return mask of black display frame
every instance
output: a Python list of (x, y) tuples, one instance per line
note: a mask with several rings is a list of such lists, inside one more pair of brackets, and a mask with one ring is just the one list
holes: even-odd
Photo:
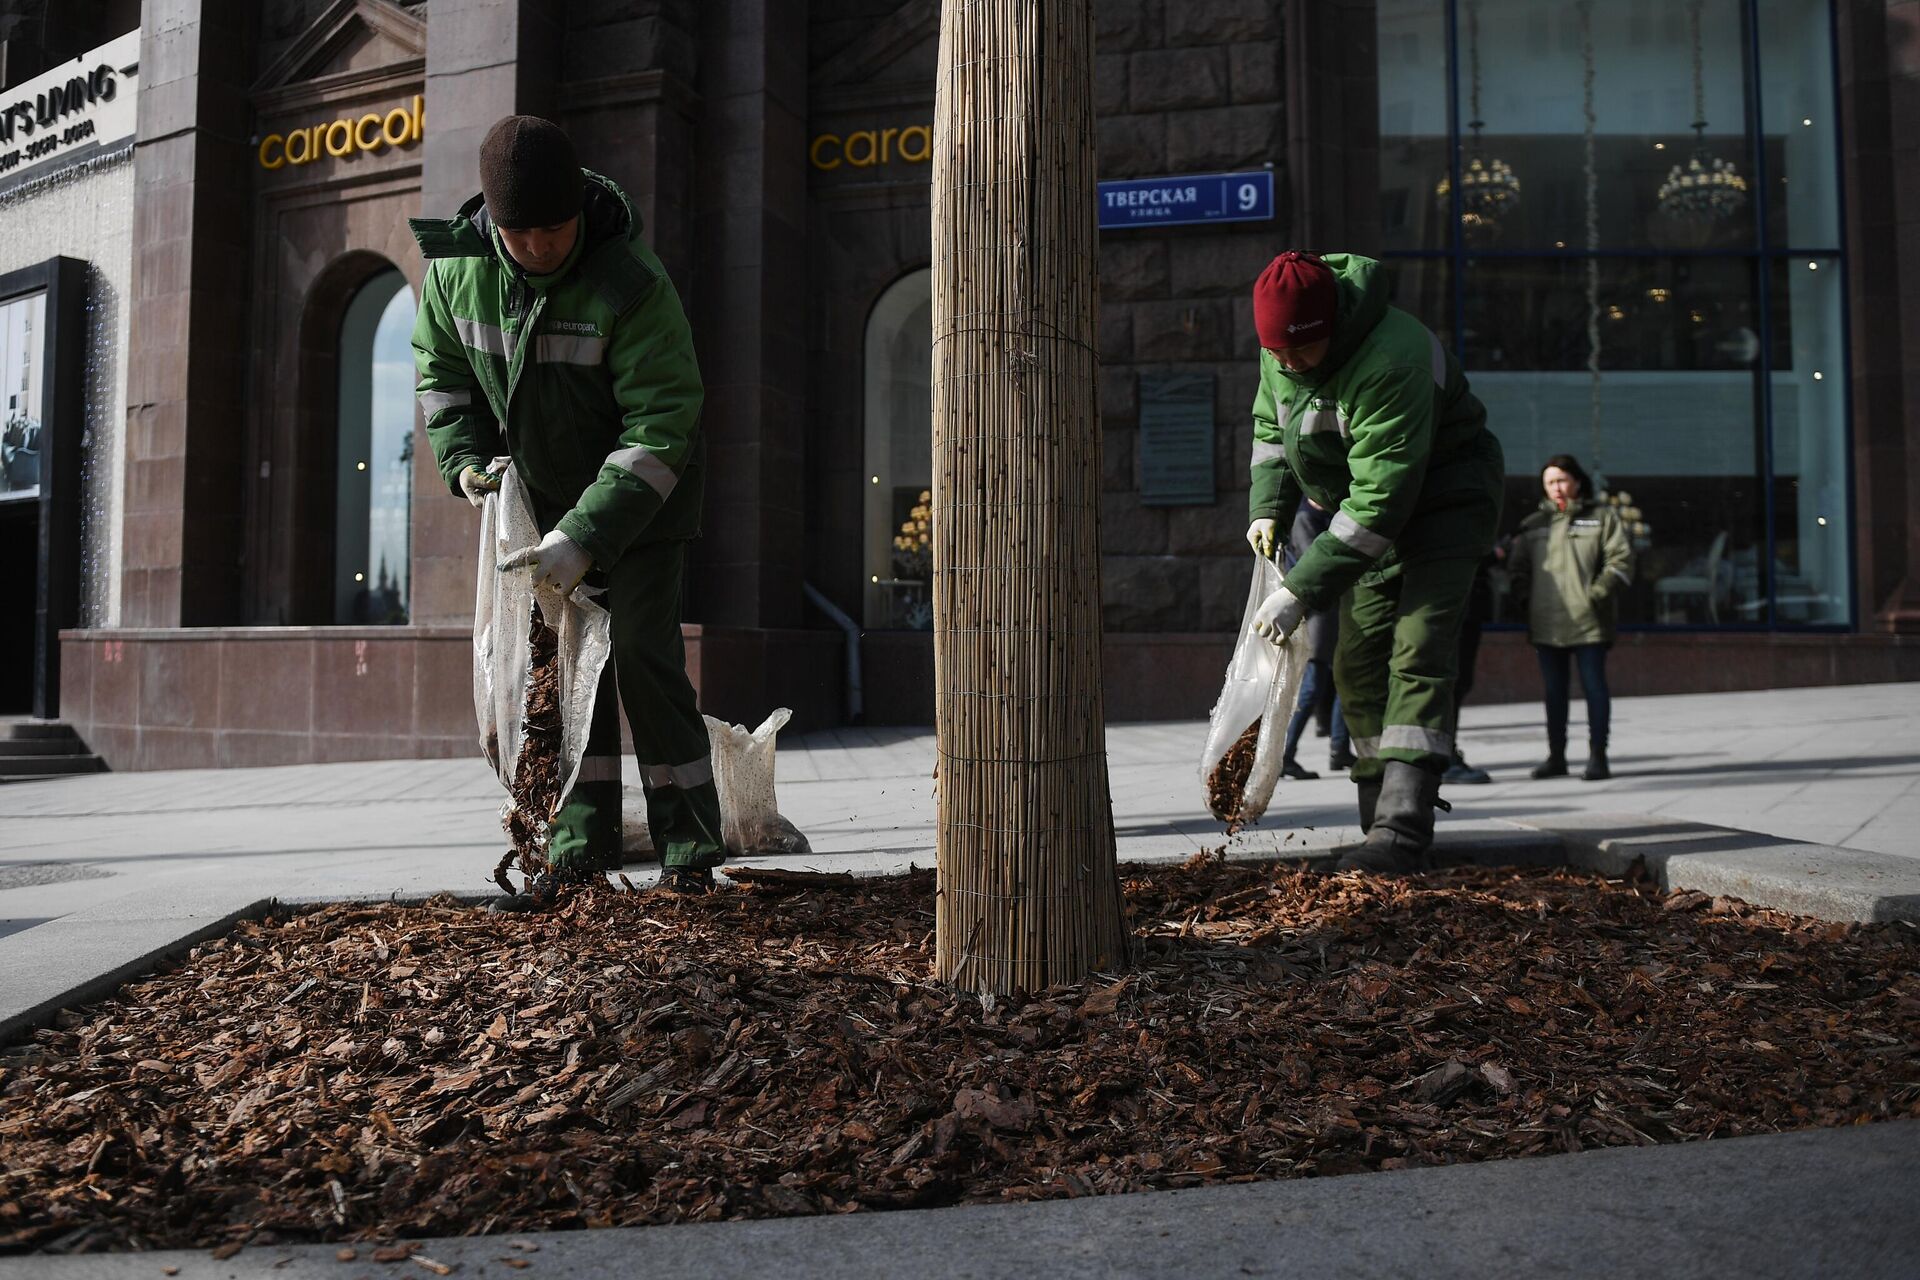
[(85, 420), (85, 291), (90, 265), (77, 259), (56, 256), (41, 263), (0, 275), (0, 305), (38, 293), (46, 296), (42, 334), (41, 445), (39, 492), (33, 502), (38, 508), (31, 714), (38, 719), (58, 719), (60, 695), (59, 631), (78, 625), (82, 436)]

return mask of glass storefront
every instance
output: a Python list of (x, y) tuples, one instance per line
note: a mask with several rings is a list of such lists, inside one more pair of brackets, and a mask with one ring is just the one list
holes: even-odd
[(408, 616), (415, 371), (410, 339), (415, 316), (413, 295), (400, 271), (385, 271), (364, 286), (349, 305), (341, 329), (338, 445), (336, 483), (334, 622), (342, 624), (406, 624)]
[(1539, 502), (1538, 466), (1553, 453), (1573, 453), (1629, 517), (1638, 553), (1635, 587), (1621, 602), (1627, 625), (1760, 626), (1846, 625), (1851, 621), (1848, 442), (1831, 13), (1822, 0), (1381, 0), (1379, 22), (1382, 223), (1397, 303), (1418, 313), (1459, 355), (1508, 454), (1507, 530)]
[(0, 501), (32, 499), (39, 494), (40, 481), (43, 354), (45, 347), (45, 294), (40, 292), (0, 302)]
[(869, 318), (865, 346), (865, 458), (868, 481), (864, 525), (868, 584), (864, 620), (869, 628), (927, 630), (932, 628), (930, 491), (932, 482), (931, 399), (931, 273), (923, 268), (901, 278), (880, 295)]

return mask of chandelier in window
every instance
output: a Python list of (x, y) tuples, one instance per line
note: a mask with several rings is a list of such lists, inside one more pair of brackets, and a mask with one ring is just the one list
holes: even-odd
[(1685, 163), (1675, 164), (1655, 195), (1661, 213), (1679, 222), (1708, 226), (1732, 217), (1746, 205), (1749, 185), (1734, 164), (1713, 154), (1705, 143), (1706, 127), (1702, 59), (1701, 22), (1702, 0), (1691, 0), (1690, 9), (1693, 84), (1696, 143), (1692, 154)]
[[(1498, 157), (1488, 155), (1482, 140), (1481, 97), (1481, 77), (1478, 47), (1478, 0), (1469, 0), (1467, 7), (1470, 79), (1471, 141), (1468, 146), (1460, 178), (1460, 217), (1463, 228), (1470, 233), (1496, 233), (1503, 219), (1518, 207), (1522, 184), (1510, 164)], [(1436, 200), (1443, 206), (1449, 205), (1452, 192), (1451, 177), (1443, 177), (1435, 187)]]

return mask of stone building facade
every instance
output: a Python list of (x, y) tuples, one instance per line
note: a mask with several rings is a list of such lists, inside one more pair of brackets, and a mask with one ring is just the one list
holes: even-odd
[[(407, 430), (405, 493), (344, 502), (359, 478), (346, 423), (373, 376), (375, 421), (350, 439), (381, 439), (380, 357), (423, 274), (404, 219), (450, 213), (477, 188), (477, 143), (495, 118), (517, 111), (549, 115), (572, 130), (584, 159), (630, 193), (692, 316), (708, 391), (709, 501), (685, 600), (689, 662), (706, 711), (741, 721), (788, 704), (802, 727), (834, 723), (858, 712), (871, 723), (931, 719), (931, 644), (912, 559), (890, 543), (917, 487), (929, 209), (938, 0), (144, 0), (126, 348), (123, 509), (105, 611), (73, 620), (60, 645), (59, 709), (116, 768), (234, 765), (471, 751), (470, 644), (476, 517), (439, 482), (416, 421)], [(1096, 0), (1100, 178), (1272, 172), (1277, 200), (1271, 220), (1103, 233), (1100, 396), (1106, 447), (1102, 527), (1110, 717), (1202, 717), (1215, 692), (1246, 593), (1245, 492), (1256, 349), (1246, 291), (1281, 248), (1391, 249), (1383, 208), (1383, 59), (1405, 53), (1391, 0)], [(1833, 251), (1850, 289), (1851, 576), (1843, 626), (1656, 624), (1623, 635), (1615, 668), (1622, 693), (1914, 677), (1920, 476), (1920, 196), (1899, 175), (1920, 170), (1897, 126), (1920, 98), (1920, 17), (1902, 0), (1839, 0), (1833, 8), (1846, 243)], [(1211, 492), (1173, 502), (1154, 496), (1141, 390), (1173, 374), (1211, 379)], [(1484, 697), (1533, 696), (1523, 635), (1491, 635), (1480, 673)], [(373, 620), (348, 611), (344, 572), (384, 536), (403, 565), (360, 566), (395, 607)], [(1457, 38), (1467, 0), (1430, 0)], [(127, 7), (101, 3), (92, 21), (104, 41)], [(1693, 572), (1675, 555), (1667, 594)]]

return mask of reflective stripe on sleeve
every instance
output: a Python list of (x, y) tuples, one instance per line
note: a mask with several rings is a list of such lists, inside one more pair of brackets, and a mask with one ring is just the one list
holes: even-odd
[(647, 784), (655, 787), (673, 786), (685, 789), (711, 782), (713, 777), (710, 755), (679, 765), (641, 765), (641, 772)]
[(510, 360), (514, 344), (511, 336), (496, 326), (455, 315), (452, 319), (457, 333), (464, 347)]
[(1367, 557), (1376, 559), (1385, 553), (1392, 545), (1389, 539), (1361, 525), (1343, 510), (1335, 514), (1329, 530), (1341, 541)]
[(1275, 462), (1285, 462), (1286, 452), (1283, 442), (1269, 442), (1256, 439), (1253, 446), (1252, 457), (1252, 465), (1256, 467)]
[(561, 363), (596, 366), (602, 363), (607, 342), (605, 338), (566, 334), (544, 334), (537, 337), (535, 355), (537, 361), (545, 363)]
[(608, 455), (604, 464), (625, 470), (639, 478), (657, 492), (663, 500), (670, 496), (679, 478), (667, 463), (646, 446), (631, 446)]
[(1453, 738), (1451, 734), (1409, 725), (1393, 725), (1385, 728), (1379, 740), (1381, 748), (1418, 751), (1451, 757), (1453, 752)]
[(1349, 741), (1356, 758), (1363, 759), (1377, 758), (1380, 750), (1381, 740), (1378, 736), (1367, 737), (1357, 736), (1352, 736)]
[(424, 415), (429, 419), (446, 410), (465, 407), (471, 404), (471, 393), (466, 390), (443, 391), (439, 390), (423, 390), (416, 393)]
[(617, 755), (586, 756), (582, 762), (577, 779), (581, 783), (620, 782), (621, 757)]

